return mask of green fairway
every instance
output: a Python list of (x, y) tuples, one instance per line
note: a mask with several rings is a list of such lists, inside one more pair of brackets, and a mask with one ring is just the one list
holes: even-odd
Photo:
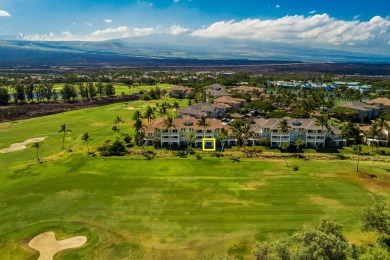
[[(374, 237), (360, 232), (359, 213), (362, 207), (377, 200), (388, 200), (390, 196), (389, 162), (360, 161), (360, 173), (355, 172), (356, 162), (349, 160), (311, 160), (287, 159), (290, 165), (299, 167), (298, 172), (286, 166), (283, 159), (241, 159), (239, 163), (233, 163), (228, 157), (218, 158), (204, 155), (202, 160), (197, 160), (193, 155), (185, 159), (173, 158), (147, 160), (134, 156), (105, 158), (86, 156), (86, 147), (81, 140), (81, 135), (88, 130), (93, 138), (90, 145), (93, 151), (107, 140), (116, 138), (112, 129), (115, 116), (122, 116), (125, 122), (121, 126), (124, 132), (132, 133), (130, 118), (135, 110), (128, 110), (127, 106), (142, 109), (153, 104), (140, 101), (126, 104), (115, 104), (103, 107), (83, 109), (45, 117), (0, 124), (0, 148), (35, 137), (45, 137), (40, 151), (44, 164), (36, 163), (35, 150), (30, 146), (25, 150), (0, 155), (0, 259), (36, 259), (39, 254), (27, 246), (30, 239), (44, 231), (55, 231), (59, 240), (78, 235), (88, 236), (87, 244), (81, 248), (60, 252), (56, 259), (190, 259), (209, 258), (237, 250), (247, 258), (252, 259), (251, 250), (255, 240), (271, 240), (287, 236), (300, 229), (305, 224), (317, 224), (322, 215), (332, 217), (344, 225), (344, 232), (350, 241), (365, 244), (374, 241)], [(67, 135), (65, 146), (74, 152), (61, 149), (62, 137), (58, 132), (64, 122), (72, 132)]]

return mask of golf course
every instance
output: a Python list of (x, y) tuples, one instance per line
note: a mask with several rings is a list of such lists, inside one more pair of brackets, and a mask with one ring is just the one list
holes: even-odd
[[(360, 213), (362, 208), (375, 202), (390, 200), (390, 164), (388, 156), (378, 156), (375, 162), (363, 156), (357, 173), (355, 159), (338, 160), (333, 158), (309, 159), (288, 158), (289, 168), (282, 157), (266, 158), (242, 158), (238, 161), (232, 161), (229, 155), (217, 157), (203, 152), (201, 161), (191, 154), (182, 159), (171, 151), (164, 149), (145, 148), (165, 155), (148, 160), (138, 154), (143, 148), (136, 146), (128, 149), (130, 154), (120, 157), (101, 157), (97, 149), (109, 140), (115, 140), (117, 134), (112, 131), (115, 117), (120, 116), (124, 122), (119, 124), (120, 131), (134, 135), (132, 115), (138, 110), (142, 112), (147, 105), (156, 106), (154, 101), (136, 101), (78, 110), (32, 119), (0, 123), (0, 151), (14, 144), (26, 142), (24, 149), (0, 153), (0, 259), (38, 259), (40, 253), (29, 246), (29, 242), (40, 233), (54, 231), (57, 241), (83, 235), (87, 240), (81, 247), (60, 251), (53, 259), (210, 259), (228, 254), (240, 255), (247, 259), (255, 259), (252, 252), (255, 241), (270, 241), (289, 236), (307, 224), (316, 225), (322, 217), (330, 217), (343, 225), (344, 234), (350, 242), (365, 245), (376, 241), (376, 234), (360, 231)], [(82, 138), (85, 131), (91, 135), (88, 148)], [(26, 141), (33, 138), (39, 141), (39, 150)], [(229, 148), (226, 153), (241, 153), (237, 147)], [(69, 131), (58, 133), (64, 123)]]

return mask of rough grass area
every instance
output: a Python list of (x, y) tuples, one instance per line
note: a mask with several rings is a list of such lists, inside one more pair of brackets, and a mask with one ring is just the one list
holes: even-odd
[[(306, 224), (317, 224), (321, 216), (329, 216), (343, 224), (346, 236), (353, 242), (367, 244), (375, 240), (375, 236), (359, 232), (359, 213), (362, 207), (377, 200), (388, 200), (390, 196), (389, 163), (384, 161), (360, 161), (360, 172), (356, 173), (356, 160), (307, 160), (287, 158), (290, 167), (286, 167), (283, 158), (240, 158), (239, 162), (233, 163), (229, 156), (217, 157), (204, 153), (201, 161), (193, 155), (182, 158), (173, 155), (148, 161), (139, 156), (132, 155), (118, 158), (105, 158), (86, 156), (86, 145), (81, 140), (82, 134), (87, 131), (92, 135), (90, 147), (93, 151), (108, 139), (115, 140), (115, 133), (111, 130), (116, 116), (121, 116), (125, 122), (119, 126), (125, 132), (132, 134), (132, 116), (137, 109), (143, 110), (146, 106), (156, 103), (139, 101), (128, 104), (116, 104), (103, 107), (85, 109), (51, 116), (0, 124), (0, 148), (34, 137), (45, 137), (40, 149), (41, 164), (36, 162), (36, 149), (29, 147), (25, 150), (0, 155), (0, 259), (36, 259), (39, 254), (27, 246), (30, 239), (45, 231), (55, 231), (58, 240), (83, 235), (88, 237), (88, 243), (80, 248), (59, 253), (56, 259), (209, 259), (216, 255), (224, 255), (228, 252), (242, 255), (248, 259), (252, 259), (251, 250), (255, 240), (271, 240), (290, 235)], [(65, 149), (61, 149), (62, 137), (58, 132), (64, 122), (71, 131), (65, 141)], [(227, 151), (241, 153), (234, 147)], [(130, 105), (136, 110), (127, 110)]]
[[(60, 160), (55, 160), (41, 164), (29, 164), (1, 175), (0, 194), (0, 205), (6, 214), (0, 214), (0, 255), (17, 255), (19, 259), (29, 259), (34, 253), (26, 247), (26, 241), (43, 231), (52, 230), (58, 234), (88, 236), (87, 245), (80, 249), (61, 252), (58, 259), (82, 259), (88, 256), (94, 259), (105, 259), (131, 256), (135, 258), (184, 259), (223, 254), (233, 245), (245, 239), (251, 245), (255, 239), (265, 240), (289, 235), (307, 223), (315, 223), (323, 216), (330, 216), (344, 224), (347, 236), (361, 243), (369, 242), (359, 230), (359, 210), (365, 205), (377, 200), (389, 199), (389, 178), (384, 163), (379, 163), (373, 167), (367, 162), (362, 162), (362, 173), (354, 173), (354, 162), (332, 162), (291, 160), (294, 165), (299, 165), (299, 171), (294, 172), (280, 161), (264, 160), (242, 160), (237, 165), (226, 159), (205, 158), (200, 161), (194, 158), (182, 159), (134, 160), (121, 158), (101, 159), (74, 155)], [(375, 179), (368, 177), (368, 173), (377, 175)]]

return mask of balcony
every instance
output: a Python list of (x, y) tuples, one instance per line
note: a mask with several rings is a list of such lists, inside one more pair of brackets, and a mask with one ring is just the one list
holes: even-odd
[(161, 142), (174, 142), (178, 143), (179, 141), (179, 139), (165, 138), (161, 138)]

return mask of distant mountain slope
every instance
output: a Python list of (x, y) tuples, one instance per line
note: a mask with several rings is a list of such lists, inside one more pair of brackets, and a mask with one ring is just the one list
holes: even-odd
[(238, 60), (257, 61), (271, 60), (278, 61), (321, 62), (350, 62), (373, 63), (390, 63), (390, 57), (324, 49), (310, 48), (278, 43), (266, 43), (226, 39), (207, 39), (186, 35), (179, 35), (175, 36), (161, 34), (139, 37), (134, 37), (98, 42), (54, 42), (50, 41), (46, 42), (13, 40), (0, 40), (0, 66), (35, 65), (58, 65), (103, 63), (112, 64), (119, 63), (123, 64), (132, 63), (139, 59), (143, 60), (162, 59), (227, 60), (231, 59)]

